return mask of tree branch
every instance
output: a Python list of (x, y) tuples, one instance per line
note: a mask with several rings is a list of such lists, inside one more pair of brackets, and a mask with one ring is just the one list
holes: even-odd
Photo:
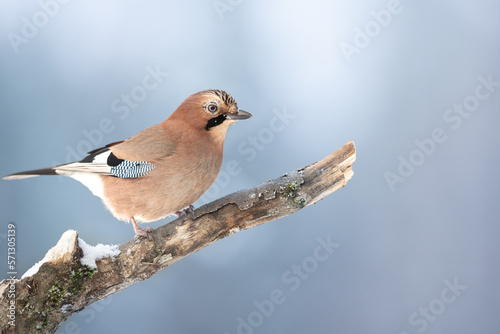
[[(322, 160), (255, 187), (239, 191), (214, 201), (197, 209), (192, 216), (180, 218), (158, 228), (152, 233), (154, 241), (135, 238), (119, 246), (120, 254), (113, 258), (108, 257), (97, 261), (97, 273), (79, 263), (84, 253), (78, 245), (78, 234), (74, 231), (67, 231), (56, 246), (51, 249), (46, 257), (47, 262), (42, 265), (37, 273), (16, 282), (5, 280), (0, 285), (0, 303), (1, 333), (35, 333), (54, 333), (62, 322), (70, 315), (83, 309), (92, 303), (124, 289), (132, 284), (149, 278), (160, 270), (217, 240), (221, 239), (235, 233), (294, 213), (322, 199), (338, 189), (344, 187), (353, 174), (351, 166), (355, 160), (355, 147), (351, 141)], [(15, 327), (8, 322), (12, 317), (12, 300), (15, 300)], [(14, 287), (16, 297), (9, 296)]]

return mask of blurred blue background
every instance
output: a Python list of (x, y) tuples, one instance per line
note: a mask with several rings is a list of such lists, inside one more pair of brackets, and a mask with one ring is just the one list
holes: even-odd
[[(149, 279), (93, 305), (62, 324), (58, 333), (447, 333), (491, 333), (500, 331), (499, 204), (500, 177), (498, 167), (500, 80), (499, 3), (494, 1), (345, 1), (274, 2), (233, 0), (168, 2), (160, 1), (104, 1), (2, 0), (0, 18), (0, 175), (81, 159), (83, 152), (130, 136), (165, 119), (189, 94), (212, 87), (229, 91), (241, 107), (255, 116), (230, 128), (225, 147), (223, 172), (230, 160), (238, 162), (238, 173), (218, 182), (196, 205), (253, 185), (319, 160), (352, 139), (358, 147), (354, 178), (343, 189), (296, 214), (226, 238), (178, 262)], [(87, 243), (121, 244), (133, 237), (132, 227), (113, 218), (98, 199), (76, 181), (57, 177), (42, 177), (19, 181), (0, 181), (0, 252), (5, 255), (7, 224), (14, 221), (17, 227), (17, 269), (21, 274), (42, 257), (67, 229), (76, 229)], [(336, 243), (336, 249), (321, 262), (314, 258), (319, 239)], [(145, 90), (143, 80), (156, 71), (156, 86)], [(264, 303), (281, 291), (280, 303)], [(1, 261), (1, 278), (7, 277), (6, 261)], [(171, 218), (150, 224), (155, 228), (168, 222)]]

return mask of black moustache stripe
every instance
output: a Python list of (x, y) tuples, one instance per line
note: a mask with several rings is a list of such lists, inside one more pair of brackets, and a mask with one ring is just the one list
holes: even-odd
[(224, 115), (219, 115), (219, 116), (212, 118), (208, 121), (206, 126), (206, 130), (208, 130), (211, 128), (221, 124), (226, 120), (226, 116)]

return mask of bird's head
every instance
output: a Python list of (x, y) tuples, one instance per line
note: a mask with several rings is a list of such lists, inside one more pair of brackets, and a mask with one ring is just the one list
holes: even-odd
[(237, 104), (233, 97), (223, 90), (214, 90), (207, 90), (196, 93), (188, 97), (177, 109), (170, 117), (170, 119), (180, 118), (184, 120), (197, 130), (204, 131), (208, 131), (211, 135), (223, 139), (229, 126), (238, 120), (252, 117), (251, 114), (238, 108)]

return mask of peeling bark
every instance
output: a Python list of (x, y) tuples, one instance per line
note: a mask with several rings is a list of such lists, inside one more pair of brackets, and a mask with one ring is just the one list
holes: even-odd
[(114, 258), (105, 258), (97, 261), (98, 270), (94, 272), (80, 263), (83, 252), (78, 246), (78, 234), (73, 231), (66, 232), (60, 240), (65, 240), (52, 254), (48, 262), (43, 264), (35, 275), (18, 280), (15, 284), (15, 327), (7, 323), (9, 312), (8, 308), (13, 299), (8, 297), (10, 281), (0, 282), (0, 313), (1, 333), (54, 333), (62, 322), (73, 313), (80, 311), (92, 303), (120, 291), (137, 282), (147, 279), (162, 269), (190, 254), (216, 241), (232, 234), (294, 213), (322, 199), (338, 189), (344, 187), (353, 174), (351, 166), (355, 160), (355, 148), (353, 142), (349, 142), (342, 147), (320, 161), (287, 174), (256, 187), (239, 191), (214, 201), (195, 210), (194, 214), (179, 218), (156, 229), (153, 233), (153, 241), (142, 238), (136, 238), (120, 245), (120, 254)]

